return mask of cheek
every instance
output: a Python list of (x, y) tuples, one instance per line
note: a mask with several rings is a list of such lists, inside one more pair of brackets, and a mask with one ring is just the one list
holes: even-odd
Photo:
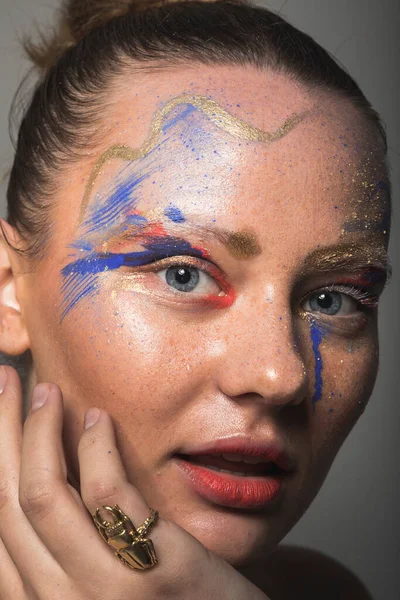
[(116, 291), (106, 284), (95, 300), (73, 310), (64, 322), (63, 342), (74, 349), (73, 355), (65, 356), (69, 363), (69, 375), (84, 397), (82, 401), (87, 404), (96, 395), (96, 405), (101, 406), (117, 418), (128, 417), (130, 410), (137, 425), (143, 420), (159, 421), (170, 417), (171, 412), (184, 411), (187, 399), (193, 397), (193, 391), (206, 372), (207, 338), (200, 332), (200, 328), (189, 314), (181, 318), (171, 317), (165, 307), (161, 307), (144, 295), (130, 291)]
[(365, 409), (374, 387), (378, 369), (379, 355), (376, 326), (372, 322), (359, 338), (343, 339), (328, 333), (321, 347), (321, 356), (323, 365), (322, 374), (323, 391), (321, 400), (316, 404), (315, 411), (310, 418), (313, 459), (321, 464), (326, 460), (329, 465), (345, 439)]

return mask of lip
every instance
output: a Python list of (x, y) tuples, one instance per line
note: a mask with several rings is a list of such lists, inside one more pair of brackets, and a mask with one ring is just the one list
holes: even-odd
[(257, 441), (253, 438), (241, 436), (234, 436), (215, 440), (199, 445), (187, 445), (179, 449), (177, 454), (181, 454), (194, 456), (208, 454), (236, 453), (251, 457), (258, 457), (263, 460), (274, 463), (284, 471), (294, 471), (296, 467), (296, 461), (292, 455), (285, 449), (284, 444), (281, 440), (277, 438)]
[(242, 477), (212, 470), (203, 465), (192, 463), (177, 455), (174, 462), (193, 489), (206, 500), (214, 504), (238, 509), (257, 510), (268, 509), (271, 505), (275, 505), (282, 497), (284, 490), (284, 482), (285, 472), (278, 475), (267, 475), (260, 477)]

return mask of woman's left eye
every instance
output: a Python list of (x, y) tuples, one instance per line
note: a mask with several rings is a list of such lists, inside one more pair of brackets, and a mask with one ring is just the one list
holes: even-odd
[(361, 303), (369, 305), (373, 305), (373, 303), (367, 300), (371, 298), (368, 293), (364, 293), (360, 291), (356, 292), (353, 297), (347, 293), (325, 289), (309, 296), (305, 301), (304, 310), (308, 312), (318, 312), (330, 316), (345, 316), (353, 314), (362, 311)]
[(340, 313), (340, 316), (351, 314), (357, 310), (357, 302), (353, 299), (341, 293), (329, 291), (321, 291), (310, 296), (305, 302), (305, 310), (308, 312), (319, 312), (330, 316), (334, 316)]
[(217, 295), (221, 292), (221, 288), (211, 276), (204, 271), (198, 268), (185, 265), (175, 265), (161, 270), (156, 273), (167, 285), (180, 292), (190, 292), (194, 291), (199, 294), (208, 294)]

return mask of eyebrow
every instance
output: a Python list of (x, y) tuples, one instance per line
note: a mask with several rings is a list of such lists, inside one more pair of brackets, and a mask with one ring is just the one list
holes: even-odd
[[(181, 237), (186, 234), (191, 234), (194, 236), (200, 236), (206, 240), (216, 241), (222, 244), (235, 259), (244, 260), (260, 255), (262, 251), (261, 246), (255, 233), (247, 228), (236, 232), (226, 229), (218, 227), (212, 227), (200, 224), (191, 223), (187, 221), (177, 224), (169, 220), (162, 219), (148, 218), (145, 223), (137, 225), (131, 225), (127, 226), (122, 235), (115, 235), (107, 242), (118, 239), (125, 240), (135, 239), (141, 236), (141, 232), (144, 230), (142, 235), (146, 236), (146, 226), (156, 225), (161, 225), (166, 228), (168, 237)], [(149, 234), (150, 237), (155, 234)]]
[(382, 271), (386, 276), (386, 282), (388, 283), (392, 276), (392, 266), (387, 252), (384, 247), (371, 244), (345, 244), (326, 246), (316, 249), (309, 254), (305, 259), (303, 263), (303, 272), (319, 271), (321, 272), (345, 270), (357, 272), (365, 270), (375, 270)]
[[(307, 255), (302, 264), (302, 270), (305, 275), (317, 271), (323, 272), (343, 270), (357, 272), (369, 270), (381, 271), (385, 276), (387, 285), (392, 277), (392, 265), (388, 254), (384, 247), (371, 244), (350, 244), (331, 245), (317, 248)], [(161, 225), (168, 227), (167, 237), (174, 237), (181, 238), (183, 234), (201, 235), (204, 239), (219, 242), (227, 248), (231, 255), (240, 260), (252, 258), (262, 253), (262, 248), (255, 233), (250, 230), (245, 230), (234, 232), (226, 229), (187, 222), (177, 224), (171, 221), (163, 219), (148, 219), (147, 224)], [(129, 225), (122, 235), (116, 235), (111, 239), (134, 239), (140, 236), (143, 225)]]

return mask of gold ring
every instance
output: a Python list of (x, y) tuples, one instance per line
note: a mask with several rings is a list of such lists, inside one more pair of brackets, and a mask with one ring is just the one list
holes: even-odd
[(158, 511), (151, 509), (151, 515), (136, 529), (132, 522), (117, 504), (112, 507), (108, 506), (101, 507), (113, 517), (112, 521), (103, 520), (100, 514), (101, 509), (97, 508), (95, 513), (92, 518), (100, 534), (105, 541), (116, 550), (116, 556), (125, 564), (131, 568), (141, 570), (150, 568), (158, 563), (152, 540), (144, 537), (148, 531), (157, 521), (159, 516)]

